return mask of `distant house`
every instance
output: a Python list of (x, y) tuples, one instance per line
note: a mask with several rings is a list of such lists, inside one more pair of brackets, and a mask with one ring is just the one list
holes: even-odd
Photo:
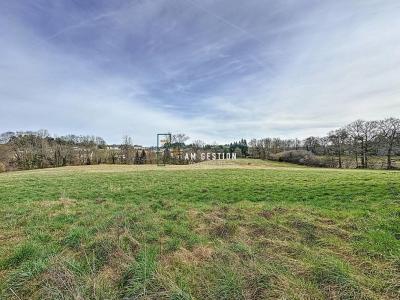
[(108, 145), (107, 148), (109, 150), (120, 150), (120, 146), (118, 145), (114, 145), (116, 144), (112, 145)]

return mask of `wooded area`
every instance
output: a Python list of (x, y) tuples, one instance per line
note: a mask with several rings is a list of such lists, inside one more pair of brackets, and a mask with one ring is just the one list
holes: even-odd
[[(195, 140), (190, 144), (185, 144), (190, 138), (184, 134), (173, 134), (171, 147), (179, 153), (187, 151), (211, 151), (225, 153), (234, 153), (239, 157), (257, 158), (284, 161), (313, 166), (343, 168), (381, 168), (392, 169), (399, 168), (400, 164), (396, 158), (400, 153), (400, 118), (388, 118), (380, 121), (369, 121), (357, 120), (322, 137), (311, 136), (302, 140), (298, 139), (267, 138), (253, 139), (248, 142), (244, 139), (225, 145), (207, 144), (200, 140)], [(0, 135), (0, 171), (54, 167), (73, 165), (110, 164), (137, 164), (156, 163), (156, 147), (145, 148), (134, 144), (131, 137), (125, 136), (120, 145), (108, 145), (103, 138), (94, 136), (82, 136), (70, 135), (58, 137), (52, 137), (46, 129), (35, 132), (7, 132)], [(171, 163), (184, 163), (175, 158)]]
[(336, 130), (329, 132), (326, 136), (320, 137), (310, 136), (303, 140), (293, 139), (282, 139), (276, 138), (254, 139), (249, 142), (250, 155), (255, 158), (269, 159), (285, 161), (315, 166), (333, 167), (342, 168), (385, 168), (389, 169), (398, 168), (399, 164), (396, 165), (396, 156), (400, 154), (400, 119), (396, 118), (387, 118), (387, 119), (376, 121), (368, 121), (358, 120)]
[(132, 145), (130, 137), (124, 137), (124, 142), (120, 145), (107, 145), (103, 138), (92, 136), (82, 136), (70, 135), (58, 137), (53, 137), (45, 130), (41, 130), (36, 132), (31, 131), (27, 132), (7, 132), (0, 135), (0, 169), (5, 170), (32, 169), (73, 165), (110, 164), (128, 164), (133, 163), (138, 164), (151, 163), (155, 163), (155, 157), (153, 153), (142, 148)]

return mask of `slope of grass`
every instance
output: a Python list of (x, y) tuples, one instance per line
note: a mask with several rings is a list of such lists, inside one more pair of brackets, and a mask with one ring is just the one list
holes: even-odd
[(72, 167), (0, 174), (0, 299), (119, 299), (123, 298), (156, 299), (261, 299), (265, 298), (310, 299), (395, 299), (400, 297), (400, 172), (353, 170), (334, 170), (301, 168), (287, 164), (249, 160), (239, 160), (235, 162), (208, 163), (189, 166), (164, 167), (146, 166), (116, 166)]

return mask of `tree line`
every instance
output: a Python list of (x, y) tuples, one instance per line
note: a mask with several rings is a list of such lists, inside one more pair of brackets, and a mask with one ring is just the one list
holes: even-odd
[[(225, 145), (213, 144), (207, 144), (199, 139), (187, 144), (190, 137), (183, 133), (173, 134), (172, 139), (169, 146), (172, 154), (169, 163), (189, 163), (182, 159), (182, 153), (189, 151), (199, 152), (203, 151), (225, 153), (235, 153), (238, 158), (242, 157), (285, 161), (314, 166), (344, 168), (385, 168), (390, 169), (399, 168), (400, 161), (400, 118), (388, 118), (383, 120), (373, 121), (357, 120), (347, 125), (332, 131), (321, 137), (312, 136), (302, 139), (263, 138), (250, 140), (242, 139)], [(122, 143), (118, 145), (108, 145), (104, 139), (97, 136), (79, 135), (51, 136), (47, 130), (38, 131), (8, 132), (0, 134), (0, 172), (6, 170), (29, 169), (74, 165), (109, 164), (151, 164), (157, 162), (157, 155), (155, 147), (144, 148), (133, 144), (132, 138), (128, 136), (123, 137)]]
[(321, 137), (310, 136), (302, 140), (296, 139), (265, 138), (261, 139), (252, 139), (249, 143), (249, 153), (251, 157), (265, 159), (274, 159), (321, 166), (344, 168), (383, 168), (392, 169), (396, 167), (397, 156), (400, 155), (400, 119), (396, 118), (388, 118), (383, 120), (371, 121), (357, 120), (347, 125), (335, 130), (331, 131), (326, 135)]
[(12, 132), (7, 132), (0, 134), (0, 171), (11, 170), (33, 169), (74, 165), (111, 164), (137, 164), (154, 163), (155, 158), (150, 151), (132, 144), (132, 138), (125, 136), (121, 145), (108, 145), (103, 138), (95, 136), (71, 135), (56, 137), (51, 136), (47, 130), (40, 130), (38, 131)]

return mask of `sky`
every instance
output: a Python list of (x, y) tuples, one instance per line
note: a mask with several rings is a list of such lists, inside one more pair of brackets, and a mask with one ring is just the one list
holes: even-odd
[(0, 132), (10, 131), (47, 129), (54, 134), (86, 134), (102, 136), (109, 143), (119, 143), (124, 135), (132, 136), (135, 144), (152, 145), (156, 143), (156, 133), (185, 133), (195, 140), (223, 143), (243, 138), (282, 137), (303, 137), (323, 134), (357, 119), (377, 119), (400, 116), (400, 1), (340, 0), (279, 0), (92, 0), (0, 1)]

